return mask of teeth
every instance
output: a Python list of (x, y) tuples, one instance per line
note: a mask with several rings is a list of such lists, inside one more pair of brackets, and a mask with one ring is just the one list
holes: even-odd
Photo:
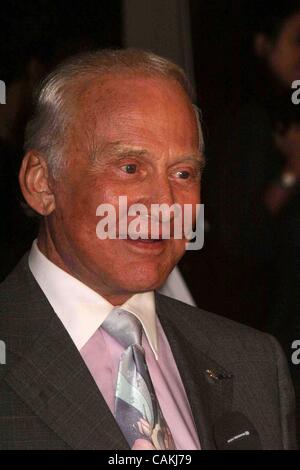
[(147, 243), (153, 243), (162, 241), (159, 239), (146, 239), (138, 238), (137, 240), (133, 240), (133, 241), (137, 241)]

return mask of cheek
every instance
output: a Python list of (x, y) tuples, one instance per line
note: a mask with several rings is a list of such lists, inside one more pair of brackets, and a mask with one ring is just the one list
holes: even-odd
[(107, 179), (99, 179), (97, 180), (87, 181), (83, 184), (75, 188), (71, 197), (71, 211), (76, 214), (79, 219), (88, 219), (93, 220), (96, 216), (97, 207), (101, 204), (110, 204), (114, 206), (118, 205), (118, 196), (119, 194), (118, 187)]
[[(96, 214), (101, 204), (109, 205), (115, 213), (117, 224), (119, 216), (119, 197), (127, 195), (128, 208), (132, 202), (136, 202), (134, 195), (131, 197), (128, 191), (122, 191), (122, 188), (114, 182), (107, 180), (103, 184), (103, 180), (90, 185), (89, 189), (82, 189), (76, 193), (72, 202), (72, 206), (68, 223), (69, 231), (72, 231), (71, 237), (78, 239), (86, 245), (89, 244), (93, 247), (97, 246), (105, 251), (108, 249), (109, 240), (100, 240), (97, 236), (96, 230), (99, 223), (104, 217), (106, 221), (108, 214), (103, 207), (103, 216)], [(109, 245), (109, 249), (117, 247), (115, 240), (111, 240), (113, 245)]]
[(177, 202), (182, 205), (188, 204), (194, 206), (196, 206), (196, 204), (200, 204), (201, 200), (201, 195), (200, 182), (199, 184), (195, 184), (191, 189), (185, 190), (181, 190), (177, 191), (177, 193), (176, 202)]
[(95, 233), (97, 220), (96, 213), (96, 209), (100, 201), (103, 200), (102, 192), (97, 189), (92, 185), (88, 185), (78, 184), (76, 188), (69, 190), (69, 188), (65, 188), (58, 194), (55, 214), (58, 227), (58, 233), (60, 232), (60, 228), (64, 226), (64, 231), (66, 236), (70, 242), (78, 240), (91, 242), (96, 237)]
[(183, 207), (183, 217), (182, 221), (186, 232), (187, 232), (195, 225), (199, 209), (199, 206), (201, 202), (200, 191), (200, 185), (197, 185), (197, 188), (194, 189), (187, 194), (186, 194), (181, 203)]

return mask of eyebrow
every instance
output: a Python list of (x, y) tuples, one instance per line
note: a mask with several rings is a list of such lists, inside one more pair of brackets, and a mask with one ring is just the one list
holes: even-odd
[(122, 159), (127, 156), (145, 157), (149, 156), (150, 158), (150, 152), (145, 149), (129, 145), (123, 144), (119, 142), (114, 142), (107, 144), (103, 150), (103, 154), (104, 152), (109, 158), (110, 154), (113, 158)]
[[(112, 159), (122, 160), (127, 157), (133, 157), (145, 159), (151, 158), (151, 154), (148, 150), (130, 145), (127, 145), (117, 141), (106, 144), (102, 149), (97, 152), (97, 154), (105, 155), (105, 160), (106, 162)], [(201, 150), (196, 154), (179, 157), (177, 158), (177, 162), (196, 162), (199, 166), (201, 171), (205, 168), (205, 157)]]

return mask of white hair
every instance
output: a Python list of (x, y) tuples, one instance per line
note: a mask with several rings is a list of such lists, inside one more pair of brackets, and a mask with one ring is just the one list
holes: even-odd
[(66, 132), (71, 120), (72, 113), (70, 103), (75, 92), (74, 83), (83, 83), (96, 77), (110, 73), (126, 73), (135, 76), (138, 72), (142, 75), (159, 76), (175, 80), (180, 84), (189, 97), (193, 100), (193, 92), (190, 84), (183, 70), (177, 65), (166, 59), (147, 51), (136, 49), (126, 49), (116, 50), (104, 49), (72, 57), (57, 67), (42, 83), (35, 96), (35, 110), (32, 118), (28, 123), (25, 134), (25, 151), (34, 149), (42, 154), (46, 160), (53, 176), (57, 177), (65, 161), (63, 155), (64, 141), (66, 137)]

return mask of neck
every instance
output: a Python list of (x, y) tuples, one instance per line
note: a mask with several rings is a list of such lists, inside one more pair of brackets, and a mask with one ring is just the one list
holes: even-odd
[[(96, 292), (114, 306), (121, 305), (131, 297), (135, 293), (123, 292), (113, 292), (109, 286), (101, 285), (102, 283), (100, 279), (94, 279), (92, 275), (86, 271), (86, 270), (80, 263), (75, 254), (73, 256), (71, 249), (68, 256), (62, 257), (56, 246), (54, 241), (46, 227), (42, 224), (41, 229), (40, 229), (37, 242), (39, 250), (54, 264)], [(69, 259), (70, 263), (66, 263), (65, 259)]]

